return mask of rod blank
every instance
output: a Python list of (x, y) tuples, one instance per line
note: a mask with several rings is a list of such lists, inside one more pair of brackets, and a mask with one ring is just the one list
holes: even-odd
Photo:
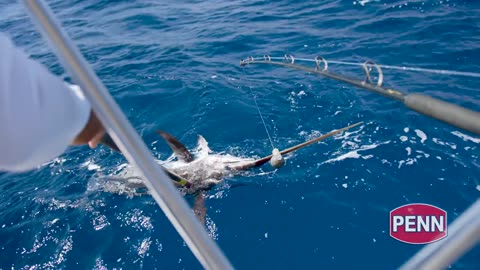
[(480, 113), (475, 111), (470, 110), (451, 103), (420, 94), (409, 94), (405, 96), (404, 103), (407, 107), (422, 114), (426, 115), (449, 124), (453, 126), (461, 128), (476, 134), (480, 134)]

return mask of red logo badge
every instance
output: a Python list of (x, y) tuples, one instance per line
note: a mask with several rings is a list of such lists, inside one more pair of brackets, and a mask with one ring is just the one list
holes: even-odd
[(407, 204), (390, 211), (390, 236), (402, 242), (413, 244), (425, 244), (437, 241), (447, 236), (447, 213), (442, 209), (432, 205), (426, 204)]

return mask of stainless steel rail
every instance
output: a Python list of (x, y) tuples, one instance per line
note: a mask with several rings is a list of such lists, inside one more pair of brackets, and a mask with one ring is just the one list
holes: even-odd
[(480, 199), (479, 199), (454, 221), (449, 228), (447, 237), (437, 242), (428, 245), (423, 248), (400, 268), (401, 270), (434, 269), (445, 269), (462, 255), (473, 247), (477, 243), (480, 241)]
[(147, 147), (141, 139), (97, 76), (56, 20), (52, 12), (44, 1), (38, 0), (22, 0), (30, 13), (30, 17), (34, 20), (50, 43), (76, 83), (80, 85), (98, 117), (130, 163), (139, 169), (145, 179), (146, 185), (154, 198), (175, 228), (187, 244), (204, 268), (224, 270), (233, 268), (230, 263), (216, 244), (209, 236), (205, 230), (167, 176), (155, 161)]

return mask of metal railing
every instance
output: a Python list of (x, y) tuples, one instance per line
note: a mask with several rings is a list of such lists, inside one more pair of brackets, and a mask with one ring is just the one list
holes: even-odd
[(156, 162), (147, 147), (132, 126), (100, 80), (56, 20), (52, 12), (42, 0), (23, 0), (32, 18), (56, 51), (57, 55), (73, 78), (75, 82), (79, 84), (87, 98), (92, 105), (94, 111), (98, 117), (130, 163), (139, 169), (151, 194), (175, 228), (205, 269), (234, 269), (230, 263), (216, 244), (209, 236), (186, 202), (180, 195), (166, 174)]
[[(208, 235), (185, 201), (180, 195), (166, 174), (155, 161), (148, 149), (97, 76), (57, 22), (52, 12), (42, 0), (23, 0), (31, 16), (47, 38), (66, 68), (72, 76), (75, 82), (79, 84), (92, 105), (93, 109), (128, 161), (139, 169), (144, 178), (145, 182), (153, 197), (204, 268), (226, 270), (234, 268), (216, 244)], [(403, 265), (401, 269), (440, 269), (445, 268), (480, 241), (480, 199), (453, 222), (450, 228), (449, 236), (442, 241), (428, 245)]]
[(437, 242), (428, 245), (423, 248), (400, 268), (401, 270), (434, 269), (445, 269), (462, 255), (476, 245), (480, 240), (480, 198), (476, 202), (463, 213), (451, 224), (448, 230), (448, 236)]

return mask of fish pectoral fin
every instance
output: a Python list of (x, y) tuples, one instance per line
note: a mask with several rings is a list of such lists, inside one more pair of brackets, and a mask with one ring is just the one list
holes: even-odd
[(195, 195), (194, 202), (193, 211), (202, 224), (205, 225), (206, 209), (207, 211), (205, 204), (205, 194), (202, 190)]

